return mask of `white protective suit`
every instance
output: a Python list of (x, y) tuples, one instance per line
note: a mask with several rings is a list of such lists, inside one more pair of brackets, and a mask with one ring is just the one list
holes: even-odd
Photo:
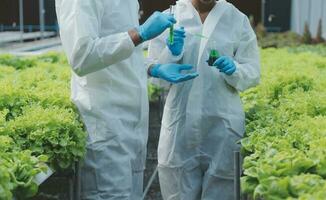
[[(232, 5), (224, 0), (219, 0), (208, 16), (203, 25), (196, 9), (192, 5), (191, 0), (179, 0), (176, 6), (175, 16), (179, 27), (183, 26), (188, 33), (186, 38), (183, 54), (177, 57), (172, 56), (165, 43), (168, 33), (164, 33), (159, 37), (151, 41), (149, 49), (149, 57), (160, 63), (176, 62), (194, 65), (199, 75), (196, 79), (183, 83), (171, 86), (165, 105), (158, 151), (159, 175), (162, 193), (165, 200), (230, 200), (234, 199), (233, 182), (234, 173), (233, 166), (233, 151), (239, 150), (240, 146), (237, 142), (241, 139), (245, 131), (245, 117), (239, 93), (258, 84), (260, 79), (260, 67), (259, 54), (256, 37), (247, 17)], [(208, 67), (209, 47), (215, 40), (216, 48), (221, 55), (229, 56), (234, 59), (237, 69), (233, 75), (229, 76), (221, 72), (215, 67)], [(201, 39), (192, 34), (199, 34), (209, 37), (209, 39)], [(162, 80), (161, 85), (166, 86)]]
[(88, 132), (87, 147), (87, 154), (82, 169), (82, 199), (93, 200), (134, 200), (141, 199), (142, 194), (143, 174), (145, 159), (148, 128), (147, 74), (141, 46), (135, 47), (127, 31), (138, 26), (138, 15), (139, 5), (137, 0), (56, 0), (56, 8), (63, 46), (73, 70), (71, 87), (72, 91), (72, 99), (77, 106), (85, 123)]

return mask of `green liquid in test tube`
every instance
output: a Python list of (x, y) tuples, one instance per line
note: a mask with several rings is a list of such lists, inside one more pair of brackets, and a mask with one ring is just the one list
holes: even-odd
[[(173, 24), (170, 28), (169, 37), (169, 43), (172, 45), (174, 42), (174, 27)], [(170, 7), (170, 14), (174, 16), (174, 8), (175, 8), (172, 4)]]

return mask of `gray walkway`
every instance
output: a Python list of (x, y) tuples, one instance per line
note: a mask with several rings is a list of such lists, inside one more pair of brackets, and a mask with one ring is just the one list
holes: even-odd
[[(16, 42), (23, 40), (33, 40), (41, 38), (42, 36), (41, 32), (35, 32), (25, 33), (21, 34), (20, 32), (0, 32), (0, 45), (5, 43)], [(56, 33), (54, 32), (44, 32), (43, 35), (44, 38), (52, 37), (56, 35)]]
[(53, 38), (49, 38), (42, 40), (38, 40), (27, 42), (22, 43), (18, 42), (10, 43), (3, 44), (0, 48), (0, 54), (3, 53), (8, 53), (16, 55), (27, 55), (25, 56), (32, 55), (36, 55), (48, 52), (49, 51), (63, 51), (61, 44), (60, 38), (59, 37), (55, 37)]

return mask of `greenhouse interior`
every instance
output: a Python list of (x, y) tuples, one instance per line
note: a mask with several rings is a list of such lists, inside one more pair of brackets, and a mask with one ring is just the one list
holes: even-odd
[(326, 0), (165, 0), (161, 1), (137, 0), (2, 0), (0, 10), (0, 200), (236, 200), (326, 200)]

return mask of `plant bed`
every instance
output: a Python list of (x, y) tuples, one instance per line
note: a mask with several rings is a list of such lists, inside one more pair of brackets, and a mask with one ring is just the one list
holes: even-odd
[(323, 200), (326, 195), (326, 99), (325, 81), (326, 73), (326, 58), (317, 54), (306, 52), (293, 54), (288, 52), (288, 49), (268, 49), (262, 51), (262, 84), (242, 94), (246, 112), (246, 128), (247, 136), (242, 141), (244, 160), (243, 166), (245, 175), (242, 179), (242, 188), (244, 192), (255, 198), (274, 199), (312, 199)]
[(77, 170), (79, 167), (77, 162), (74, 167), (74, 169), (57, 171), (50, 177), (44, 182), (41, 184), (38, 193), (34, 197), (29, 199), (30, 200), (70, 200), (79, 199), (77, 198), (78, 192), (78, 188), (79, 184), (76, 182), (80, 179), (78, 179), (78, 174)]
[(262, 37), (258, 37), (259, 45), (262, 48), (272, 48), (293, 47), (302, 44), (302, 41), (301, 36), (295, 33), (291, 32), (287, 32), (283, 33), (267, 33)]
[[(326, 60), (314, 47), (310, 47), (309, 53), (305, 50), (273, 49), (262, 49), (262, 82), (260, 86), (247, 91), (241, 95), (246, 111), (247, 135), (242, 141), (244, 160), (244, 174), (242, 188), (246, 194), (267, 200), (272, 199), (285, 199), (292, 200), (311, 199), (324, 200), (326, 188), (326, 151), (326, 126), (326, 98), (325, 94)], [(69, 198), (69, 186), (74, 175), (70, 173), (74, 166), (84, 155), (86, 134), (76, 109), (70, 100), (70, 69), (64, 57), (59, 54), (50, 54), (39, 57), (24, 58), (8, 56), (0, 56), (0, 189), (0, 200), (12, 200), (13, 194), (19, 199), (25, 199), (38, 194), (33, 200), (46, 199), (60, 199), (64, 200)], [(157, 155), (156, 151), (159, 134), (162, 104), (154, 100), (151, 104), (148, 164), (145, 174), (145, 185), (155, 168)], [(32, 181), (38, 173), (46, 170), (47, 165), (58, 172), (39, 187)], [(149, 199), (160, 198), (157, 178), (149, 194)], [(149, 85), (150, 99), (158, 99), (159, 95), (151, 95), (161, 91)], [(68, 172), (57, 176), (59, 171)]]
[(86, 135), (76, 109), (70, 100), (70, 69), (63, 55), (55, 53), (51, 53), (38, 57), (17, 57), (9, 55), (0, 55), (0, 165), (0, 200), (11, 200), (14, 196), (18, 199), (27, 199), (37, 194), (38, 190), (38, 185), (32, 180), (39, 176), (39, 173), (46, 172), (48, 166), (57, 171), (61, 171), (72, 169), (73, 165), (83, 157), (85, 150)]

